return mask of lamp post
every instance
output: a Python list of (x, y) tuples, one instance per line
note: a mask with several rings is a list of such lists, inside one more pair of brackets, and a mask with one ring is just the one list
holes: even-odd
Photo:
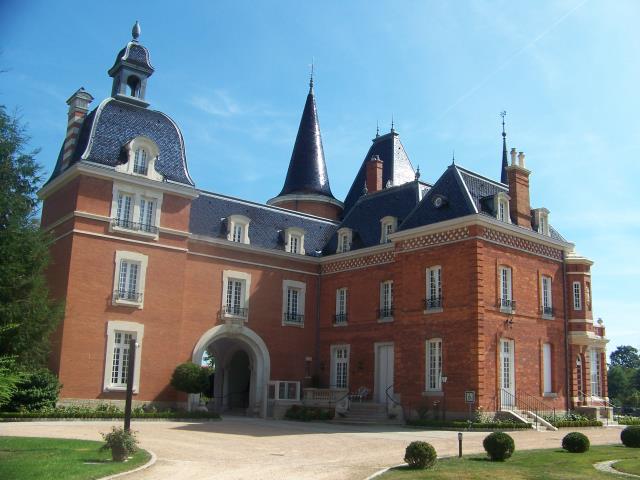
[(137, 345), (135, 338), (131, 338), (129, 345), (128, 357), (127, 380), (126, 394), (124, 418), (124, 430), (129, 433), (130, 430), (132, 400), (134, 377), (135, 367), (136, 349)]
[(441, 377), (443, 393), (443, 420), (446, 420), (446, 397), (445, 386), (448, 379), (447, 375), (442, 375)]

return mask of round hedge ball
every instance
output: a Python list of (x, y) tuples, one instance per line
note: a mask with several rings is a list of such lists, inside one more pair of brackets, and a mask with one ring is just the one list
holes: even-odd
[(564, 437), (562, 441), (562, 448), (567, 451), (573, 453), (583, 453), (589, 450), (590, 444), (588, 437), (583, 434), (579, 432), (571, 432)]
[(633, 425), (631, 426), (627, 426), (621, 433), (621, 440), (623, 444), (627, 447), (636, 448), (640, 448), (640, 425)]
[(429, 468), (436, 464), (437, 456), (436, 451), (432, 445), (426, 442), (420, 441), (414, 441), (409, 444), (406, 449), (404, 459), (411, 468), (419, 469)]
[(503, 461), (511, 457), (515, 449), (514, 439), (504, 432), (494, 432), (486, 437), (483, 441), (484, 448), (492, 461)]

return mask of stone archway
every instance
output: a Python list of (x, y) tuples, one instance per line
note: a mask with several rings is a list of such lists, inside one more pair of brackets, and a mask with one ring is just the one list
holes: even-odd
[[(248, 415), (266, 416), (267, 406), (268, 383), (270, 378), (270, 357), (266, 345), (259, 335), (246, 326), (228, 323), (216, 326), (204, 333), (195, 345), (192, 356), (192, 361), (197, 364), (201, 363), (204, 353), (210, 345), (216, 354), (216, 377), (214, 383), (214, 391), (217, 397), (218, 406), (222, 409), (234, 407), (234, 401), (229, 402), (229, 397), (234, 394), (239, 384), (238, 379), (230, 380), (230, 376), (237, 367), (237, 352), (244, 352), (248, 358), (249, 376), (246, 411)], [(189, 405), (197, 404), (198, 395), (191, 395)]]

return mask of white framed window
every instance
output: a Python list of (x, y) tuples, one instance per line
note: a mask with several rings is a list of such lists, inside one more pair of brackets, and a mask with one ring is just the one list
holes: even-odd
[(381, 236), (380, 243), (388, 243), (391, 241), (389, 236), (396, 231), (397, 225), (397, 218), (392, 216), (386, 216), (381, 219)]
[(442, 309), (442, 301), (441, 266), (435, 266), (426, 268), (426, 293), (425, 310), (438, 310)]
[(587, 310), (591, 310), (592, 309), (591, 304), (591, 286), (590, 282), (586, 282), (585, 285), (585, 306)]
[(602, 392), (601, 387), (601, 364), (600, 351), (596, 349), (590, 349), (590, 374), (591, 392), (591, 396), (597, 397), (601, 397)]
[(426, 340), (426, 391), (442, 391), (442, 340), (438, 338)]
[(285, 280), (283, 283), (283, 325), (304, 326), (305, 300), (306, 284), (302, 282), (290, 280)]
[(106, 355), (103, 385), (103, 391), (122, 391), (126, 390), (127, 377), (128, 373), (130, 340), (135, 339), (137, 344), (134, 369), (133, 388), (134, 393), (138, 393), (140, 376), (142, 352), (142, 342), (144, 334), (144, 324), (125, 321), (109, 321), (107, 325), (107, 335), (105, 357)]
[(338, 242), (337, 249), (336, 253), (342, 253), (350, 251), (352, 242), (352, 229), (344, 227), (338, 230), (337, 234)]
[(246, 244), (250, 244), (249, 231), (250, 219), (243, 215), (230, 215), (227, 220), (228, 222), (228, 230), (227, 239), (233, 242)]
[(553, 392), (552, 383), (552, 347), (550, 343), (543, 343), (543, 394), (549, 394)]
[(283, 401), (300, 401), (300, 381), (269, 381), (269, 399)]
[(380, 308), (378, 316), (379, 320), (388, 321), (393, 320), (394, 311), (393, 306), (393, 280), (388, 280), (380, 283)]
[(582, 308), (582, 301), (581, 286), (580, 282), (576, 281), (574, 282), (573, 283), (573, 309), (576, 310), (581, 310)]
[(156, 143), (148, 137), (139, 136), (133, 139), (124, 146), (128, 161), (115, 167), (117, 171), (148, 178), (153, 180), (162, 181), (163, 177), (155, 168), (155, 164), (159, 154), (159, 149)]
[(305, 255), (304, 242), (304, 230), (297, 228), (287, 228), (285, 231), (285, 248), (287, 252), (297, 254)]
[(501, 311), (512, 313), (515, 309), (515, 302), (513, 298), (512, 281), (512, 268), (505, 266), (499, 266), (499, 295), (500, 293), (499, 302)]
[(543, 316), (548, 317), (553, 317), (552, 294), (552, 280), (550, 276), (542, 275), (541, 278), (541, 307)]
[(500, 192), (494, 196), (494, 209), (497, 219), (502, 222), (511, 223), (509, 208), (509, 204), (510, 198), (505, 192)]
[(157, 239), (160, 222), (162, 199), (162, 193), (141, 187), (114, 182), (111, 212), (111, 231), (120, 231)]
[(534, 217), (536, 225), (537, 232), (543, 235), (550, 236), (549, 221), (549, 210), (545, 208), (539, 208), (534, 210)]
[(350, 345), (331, 345), (331, 387), (336, 388), (347, 389), (349, 384), (349, 365)]
[(346, 324), (348, 320), (347, 311), (347, 288), (343, 287), (336, 290), (336, 299), (335, 322), (336, 325), (342, 325)]
[(251, 274), (244, 272), (225, 270), (223, 271), (222, 310), (223, 317), (230, 318), (239, 318), (247, 320), (249, 313), (249, 301), (251, 282)]
[(115, 261), (113, 289), (113, 305), (119, 305), (130, 306), (142, 309), (144, 304), (144, 293), (145, 289), (146, 273), (148, 262), (148, 256), (136, 252), (122, 251), (115, 251)]

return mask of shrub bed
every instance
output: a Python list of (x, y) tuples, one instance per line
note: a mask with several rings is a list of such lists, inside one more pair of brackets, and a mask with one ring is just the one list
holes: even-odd
[(640, 417), (624, 416), (620, 416), (615, 420), (621, 425), (640, 425)]
[(623, 444), (627, 447), (636, 448), (640, 448), (640, 425), (634, 425), (632, 426), (627, 426), (621, 433), (621, 440)]
[(492, 461), (503, 461), (511, 457), (511, 456), (515, 450), (515, 444), (512, 438), (507, 434), (503, 432), (494, 432), (483, 439), (483, 446)]
[[(44, 408), (36, 411), (0, 412), (0, 419), (31, 419), (42, 418), (63, 419), (67, 418), (72, 419), (101, 419), (124, 418), (124, 411), (114, 405), (105, 403), (95, 406), (66, 406), (51, 408)], [(177, 410), (156, 411), (153, 407), (137, 407), (132, 410), (132, 418), (141, 419), (179, 419), (183, 418), (196, 419), (215, 419), (220, 418), (218, 413), (194, 411), (190, 412)]]
[(558, 428), (564, 428), (569, 427), (573, 428), (578, 427), (603, 427), (603, 421), (589, 420), (561, 420), (563, 421), (549, 422), (554, 426)]
[(502, 430), (509, 429), (530, 429), (531, 425), (523, 423), (509, 422), (505, 421), (491, 422), (483, 422), (453, 421), (430, 420), (426, 419), (409, 419), (405, 423), (410, 426), (441, 428), (470, 429), (484, 429), (489, 430), (498, 429)]
[(317, 407), (311, 407), (296, 405), (294, 405), (286, 411), (285, 416), (286, 419), (302, 421), (325, 420), (331, 420), (334, 415), (334, 409), (325, 409)]
[(579, 432), (571, 432), (564, 437), (562, 441), (562, 448), (567, 451), (573, 453), (583, 453), (589, 450), (590, 442), (588, 438), (583, 434)]
[(437, 454), (433, 446), (427, 442), (419, 441), (414, 441), (408, 445), (405, 451), (404, 461), (412, 468), (418, 469), (431, 468), (436, 462), (437, 458)]

